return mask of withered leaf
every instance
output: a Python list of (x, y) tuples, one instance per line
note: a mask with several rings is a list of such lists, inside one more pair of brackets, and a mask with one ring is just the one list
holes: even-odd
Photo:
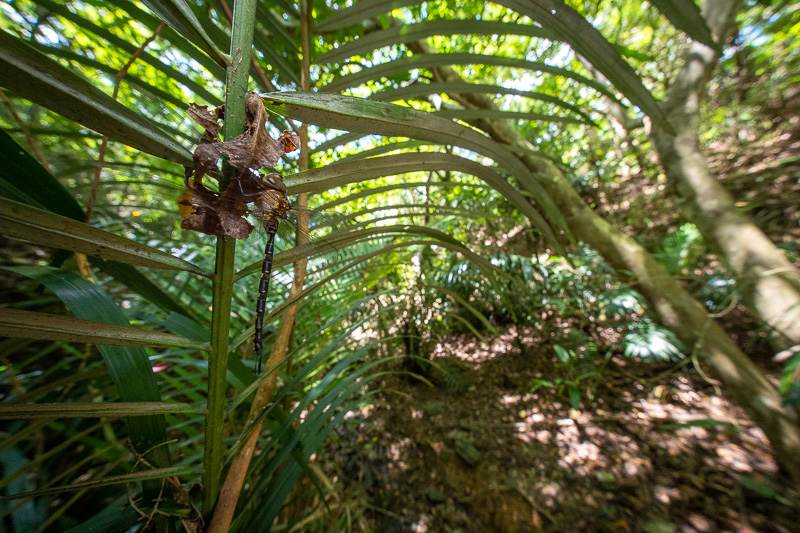
[[(269, 135), (266, 126), (268, 115), (260, 97), (257, 93), (249, 92), (246, 99), (246, 117), (245, 132), (231, 141), (202, 143), (196, 150), (194, 154), (195, 170), (204, 173), (212, 168), (216, 168), (217, 162), (223, 154), (227, 156), (227, 161), (230, 166), (238, 170), (257, 169), (276, 166), (288, 146), (299, 146), (299, 138), (295, 135), (285, 132), (278, 141)], [(213, 113), (207, 111), (199, 113), (195, 107), (191, 108), (199, 118), (195, 118), (201, 125), (212, 121)], [(217, 122), (213, 120), (213, 128), (217, 128)]]
[[(218, 236), (228, 236), (244, 240), (254, 228), (245, 218), (248, 213), (247, 204), (257, 197), (263, 188), (253, 177), (263, 167), (274, 167), (284, 153), (296, 150), (300, 143), (298, 136), (285, 131), (277, 141), (269, 135), (266, 126), (268, 115), (260, 97), (255, 92), (249, 92), (245, 101), (246, 115), (245, 132), (231, 141), (220, 142), (219, 123), (225, 116), (222, 106), (212, 110), (192, 103), (187, 113), (204, 128), (205, 132), (193, 155), (194, 169), (187, 168), (186, 184), (188, 194), (184, 193), (178, 201), (182, 217), (181, 228)], [(217, 171), (219, 161), (223, 156), (234, 171), (227, 188), (221, 193), (210, 190), (203, 183), (203, 175)], [(193, 176), (191, 185), (189, 179)]]
[(210, 143), (216, 143), (221, 142), (219, 135), (219, 121), (224, 117), (224, 106), (220, 106), (210, 111), (207, 106), (200, 106), (191, 102), (190, 107), (187, 111), (191, 118), (203, 127), (205, 131), (201, 140), (201, 144)]
[(178, 202), (182, 218), (181, 227), (186, 230), (197, 231), (214, 236), (227, 236), (239, 239), (246, 239), (255, 227), (246, 220), (247, 210), (247, 205), (242, 198), (236, 198), (237, 194), (230, 192), (230, 188), (221, 194), (209, 190), (203, 186), (195, 184), (191, 190), (187, 188), (181, 195)]

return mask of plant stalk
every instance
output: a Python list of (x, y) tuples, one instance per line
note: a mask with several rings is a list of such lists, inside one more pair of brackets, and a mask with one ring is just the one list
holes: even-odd
[[(209, 376), (204, 453), (204, 492), (202, 509), (203, 515), (209, 515), (215, 506), (220, 489), (223, 449), (226, 373), (229, 351), (230, 314), (236, 241), (231, 238), (217, 237), (215, 270), (213, 281), (211, 347), (209, 358)], [(245, 111), (245, 100), (248, 88), (250, 57), (255, 22), (256, 0), (235, 0), (230, 50), (231, 62), (227, 72), (225, 108), (225, 121), (223, 132), (225, 140), (230, 140), (243, 133), (246, 120)], [(219, 190), (224, 190), (230, 182), (224, 171)]]
[[(237, 452), (233, 460), (220, 495), (219, 502), (208, 528), (208, 533), (226, 533), (230, 528), (237, 502), (263, 426), (263, 418), (257, 422)], [(295, 303), (282, 316), (278, 331), (265, 367), (271, 369), (283, 362), (299, 308), (299, 303)], [(310, 31), (311, 9), (310, 0), (300, 1), (302, 52), (303, 50), (301, 81), (303, 91), (310, 92)], [(270, 401), (278, 379), (278, 371), (272, 373), (261, 385), (257, 391), (247, 419), (248, 426), (257, 420)], [(290, 290), (290, 300), (302, 292), (305, 279), (307, 262), (305, 258), (295, 263), (293, 284)], [(300, 170), (307, 170), (309, 165), (308, 129), (305, 123), (298, 131), (301, 143), (301, 151), (299, 164)], [(307, 235), (308, 216), (298, 218), (298, 236)], [(307, 194), (300, 194), (296, 207), (305, 207), (307, 203)], [(298, 239), (298, 245), (304, 244)]]

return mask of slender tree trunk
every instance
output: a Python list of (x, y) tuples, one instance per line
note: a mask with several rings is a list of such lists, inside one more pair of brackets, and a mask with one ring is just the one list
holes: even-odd
[[(734, 199), (710, 172), (707, 160), (701, 151), (698, 136), (698, 117), (708, 81), (719, 59), (719, 52), (695, 41), (689, 48), (683, 67), (667, 92), (662, 107), (670, 118), (675, 135), (654, 127), (651, 136), (668, 179), (678, 194), (684, 216), (696, 224), (706, 241), (730, 269), (746, 302), (771, 329), (776, 346), (783, 348), (800, 343), (800, 274), (763, 232), (735, 207)], [(704, 16), (717, 42), (724, 43), (733, 30), (739, 0), (705, 0), (703, 9)]]
[[(532, 172), (562, 212), (573, 235), (598, 250), (621, 277), (631, 279), (667, 327), (687, 346), (692, 348), (726, 385), (726, 389), (762, 429), (770, 440), (779, 463), (789, 472), (796, 484), (800, 486), (800, 428), (795, 411), (782, 406), (782, 398), (760, 370), (727, 336), (719, 325), (707, 315), (705, 308), (685, 290), (644, 248), (589, 209), (556, 166), (548, 160), (536, 156), (536, 149), (506, 121), (482, 120), (473, 121), (475, 126), (485, 131), (497, 142), (512, 145), (522, 161)], [(490, 97), (477, 94), (449, 94), (453, 98), (470, 109), (497, 109)], [(432, 68), (435, 81), (462, 81), (459, 75), (450, 67)], [(408, 45), (414, 53), (432, 53), (427, 44), (419, 42)]]

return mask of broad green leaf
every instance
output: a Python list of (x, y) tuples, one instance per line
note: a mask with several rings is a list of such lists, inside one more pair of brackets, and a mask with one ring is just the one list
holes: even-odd
[(576, 384), (568, 384), (568, 391), (570, 402), (571, 407), (575, 410), (580, 410), (580, 392)]
[(442, 53), (440, 54), (419, 54), (408, 57), (403, 57), (363, 69), (358, 72), (343, 76), (320, 88), (324, 92), (340, 92), (346, 89), (357, 87), (364, 83), (375, 81), (412, 70), (443, 66), (450, 67), (465, 65), (488, 65), (542, 72), (570, 79), (594, 89), (601, 94), (615, 101), (617, 100), (616, 96), (601, 84), (582, 75), (565, 68), (555, 66), (542, 62), (502, 56), (465, 53)]
[(156, 284), (144, 273), (139, 270), (133, 265), (114, 261), (105, 261), (97, 257), (92, 257), (90, 261), (92, 265), (96, 266), (119, 282), (125, 285), (132, 291), (142, 296), (150, 303), (164, 310), (181, 315), (196, 318), (196, 314), (193, 309), (182, 304), (179, 300)]
[(141, 517), (137, 509), (127, 503), (129, 499), (125, 498), (106, 507), (82, 524), (69, 529), (66, 533), (116, 533), (120, 531), (126, 531), (136, 526)]
[(183, 260), (161, 251), (71, 219), (9, 200), (0, 197), (0, 232), (6, 236), (60, 249), (67, 249), (106, 259), (153, 268), (188, 271), (200, 275), (206, 275), (201, 269)]
[(719, 49), (719, 45), (715, 41), (703, 17), (699, 8), (694, 0), (648, 0), (648, 2), (658, 9), (675, 27), (685, 32), (693, 39), (715, 49)]
[(505, 6), (540, 23), (558, 36), (559, 40), (569, 43), (574, 50), (585, 58), (608, 78), (614, 86), (634, 104), (640, 107), (654, 122), (667, 131), (673, 131), (669, 121), (648, 89), (644, 86), (640, 77), (620, 55), (618, 51), (580, 14), (560, 0), (497, 0), (498, 4)]
[(145, 330), (62, 316), (11, 309), (0, 309), (0, 336), (62, 341), (124, 346), (167, 346), (205, 350), (208, 344), (165, 333)]
[(34, 48), (4, 31), (0, 31), (0, 85), (73, 121), (77, 122), (124, 144), (161, 158), (187, 165), (192, 165), (191, 153), (180, 144), (168, 136), (150, 120), (140, 116), (101, 91), (98, 87), (39, 52)]
[[(16, 446), (7, 450), (0, 451), (0, 466), (5, 477), (15, 476), (14, 480), (9, 483), (5, 489), (4, 494), (10, 496), (32, 491), (36, 485), (36, 476), (17, 474), (30, 471), (27, 466), (31, 463), (22, 450)], [(38, 531), (46, 520), (48, 508), (43, 501), (29, 501), (14, 506), (11, 510), (7, 504), (0, 503), (0, 512), (3, 516), (4, 523), (8, 526), (10, 531)]]
[(793, 504), (788, 499), (781, 496), (779, 492), (772, 487), (764, 483), (757, 481), (749, 476), (743, 476), (738, 479), (738, 483), (743, 487), (747, 488), (766, 498), (774, 499), (784, 505), (789, 506)]
[(553, 104), (557, 106), (574, 112), (591, 123), (591, 117), (579, 107), (556, 97), (540, 92), (511, 89), (495, 85), (481, 84), (476, 84), (465, 82), (437, 82), (435, 83), (418, 83), (395, 89), (387, 89), (370, 95), (369, 99), (380, 101), (391, 101), (435, 94), (449, 93), (454, 94), (470, 94), (474, 93), (485, 94), (506, 94), (520, 96)]
[[(561, 213), (524, 164), (505, 147), (470, 129), (448, 120), (408, 108), (351, 97), (322, 94), (290, 93), (271, 93), (263, 97), (269, 109), (300, 120), (325, 127), (388, 136), (400, 136), (460, 146), (492, 158), (500, 166), (509, 170), (532, 195), (558, 228), (567, 228)], [(558, 246), (558, 239), (540, 213), (535, 216), (525, 213), (553, 246)]]
[(476, 20), (449, 20), (437, 19), (418, 23), (395, 26), (385, 29), (369, 33), (357, 39), (343, 43), (339, 46), (328, 51), (314, 60), (315, 64), (329, 64), (339, 62), (354, 56), (365, 56), (380, 48), (401, 43), (408, 43), (439, 35), (445, 36), (461, 34), (482, 35), (519, 35), (553, 40), (555, 35), (542, 28), (529, 24), (525, 25), (507, 22)]
[[(410, 172), (451, 171), (463, 172), (480, 178), (502, 195), (530, 220), (531, 224), (547, 236), (551, 230), (540, 214), (524, 196), (491, 168), (461, 157), (449, 154), (433, 152), (400, 154), (359, 160), (339, 162), (284, 177), (290, 193), (308, 192), (312, 193), (324, 191), (336, 187), (386, 176), (399, 175)], [(553, 236), (553, 242), (557, 242)]]
[[(38, 267), (5, 267), (5, 269), (31, 278), (44, 285), (59, 297), (78, 318), (129, 327), (129, 322), (115, 303), (96, 285), (75, 274), (51, 268)], [(122, 402), (161, 402), (161, 397), (151, 365), (144, 348), (100, 345), (98, 349), (109, 370), (109, 374), (115, 383)], [(163, 444), (167, 441), (166, 427), (163, 415), (126, 418), (133, 446), (157, 466), (166, 467), (171, 463), (168, 450)], [(147, 490), (158, 491), (159, 486), (151, 486)]]
[(28, 205), (39, 207), (75, 220), (84, 220), (85, 216), (82, 207), (67, 190), (37, 161), (20, 146), (4, 131), (0, 129), (0, 153), (3, 163), (0, 167), (0, 193), (6, 191), (9, 184), (29, 200)]
[(226, 69), (228, 62), (226, 57), (214, 44), (185, 0), (142, 0), (148, 7), (170, 26), (184, 36), (199, 48), (204, 51), (222, 67)]
[(0, 405), (0, 419), (70, 418), (103, 417), (115, 418), (124, 417), (140, 417), (167, 414), (192, 414), (203, 413), (204, 405), (198, 405), (179, 403), (151, 402), (127, 402), (105, 403), (86, 402), (84, 403), (63, 403), (25, 404), (9, 406)]
[(566, 365), (570, 359), (570, 353), (565, 349), (559, 345), (554, 345), (553, 347), (559, 360)]
[(203, 327), (195, 321), (179, 313), (172, 312), (166, 320), (157, 322), (162, 326), (175, 334), (204, 344), (208, 342), (210, 338), (210, 333), (207, 328)]

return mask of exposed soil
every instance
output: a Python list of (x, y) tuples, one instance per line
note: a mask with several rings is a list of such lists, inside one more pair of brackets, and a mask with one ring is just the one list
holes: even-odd
[(361, 524), (379, 532), (498, 532), (502, 533), (599, 531), (692, 532), (800, 531), (797, 512), (798, 495), (786, 476), (779, 472), (763, 433), (689, 363), (656, 367), (619, 356), (610, 358), (599, 382), (580, 381), (581, 410), (571, 409), (568, 393), (555, 386), (535, 386), (543, 378), (554, 383), (566, 373), (549, 346), (534, 346), (533, 336), (520, 342), (509, 332), (488, 346), (464, 339), (452, 339), (434, 351), (434, 362), (449, 373), (428, 369), (433, 386), (399, 372), (372, 386), (379, 391), (374, 402), (339, 428), (339, 436), (320, 456), (326, 458), (322, 468), (334, 483), (341, 502), (347, 500), (355, 508), (367, 509)]

